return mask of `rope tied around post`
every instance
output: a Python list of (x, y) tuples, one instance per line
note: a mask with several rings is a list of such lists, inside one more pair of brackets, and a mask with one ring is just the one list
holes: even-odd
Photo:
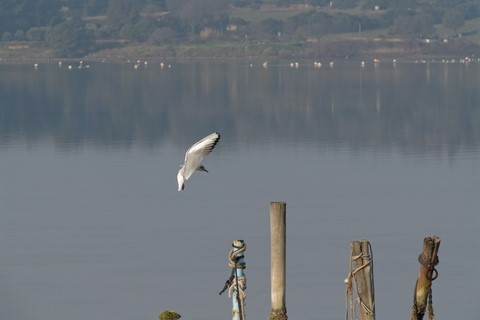
[[(358, 241), (351, 242), (350, 257), (350, 262), (349, 260), (350, 269), (346, 279), (345, 280), (346, 287), (345, 296), (345, 304), (346, 312), (345, 319), (357, 319), (357, 306), (360, 305), (360, 319), (375, 319), (375, 314), (373, 268), (373, 254), (370, 243), (368, 241), (364, 240), (361, 245)], [(353, 285), (354, 279), (356, 284), (356, 298), (354, 303), (354, 292)], [(360, 253), (354, 255), (354, 251), (360, 251)]]
[(231, 283), (228, 289), (228, 297), (231, 298), (235, 288), (239, 294), (239, 298), (243, 301), (246, 297), (246, 294), (244, 290), (246, 289), (246, 279), (245, 275), (239, 276), (237, 273), (237, 269), (242, 269), (242, 270), (246, 268), (246, 263), (242, 261), (238, 261), (243, 257), (243, 253), (246, 249), (246, 244), (242, 241), (240, 246), (235, 245), (235, 241), (232, 245), (233, 248), (230, 250), (228, 258), (229, 260), (229, 267), (232, 268), (232, 273), (233, 279), (237, 279), (235, 283)]
[(246, 245), (243, 240), (235, 240), (232, 245), (232, 248), (228, 254), (229, 266), (231, 269), (231, 274), (219, 295), (228, 290), (228, 298), (233, 298), (235, 300), (232, 312), (233, 318), (235, 320), (239, 314), (241, 320), (245, 320), (245, 315), (244, 310), (246, 294), (245, 292), (246, 286), (246, 277), (242, 271), (247, 267), (243, 260), (244, 256), (243, 253), (246, 249)]
[(229, 262), (229, 266), (233, 269), (237, 268), (244, 269), (246, 265), (245, 262), (239, 262), (239, 259), (244, 255), (240, 256), (241, 252), (242, 254), (246, 249), (246, 244), (242, 241), (244, 240), (237, 240), (232, 244), (232, 248), (229, 253), (228, 258)]
[(438, 278), (438, 272), (436, 268), (434, 268), (438, 265), (439, 261), (438, 256), (432, 257), (435, 259), (432, 261), (430, 261), (427, 256), (426, 258), (423, 253), (421, 253), (418, 258), (418, 262), (423, 266), (429, 270), (427, 274), (427, 276), (431, 282)]

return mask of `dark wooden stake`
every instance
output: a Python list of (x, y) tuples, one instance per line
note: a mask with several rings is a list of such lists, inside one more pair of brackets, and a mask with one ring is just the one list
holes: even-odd
[(420, 265), (420, 269), (417, 277), (412, 308), (411, 320), (419, 320), (423, 319), (428, 304), (429, 319), (433, 319), (434, 315), (432, 303), (432, 281), (436, 279), (438, 275), (438, 273), (435, 267), (438, 263), (438, 252), (441, 240), (438, 236), (424, 238), (422, 253), (420, 255), (418, 259)]
[(271, 304), (272, 302), (271, 314), (269, 320), (288, 320), (285, 303), (285, 288), (286, 250), (286, 202), (270, 202), (270, 223), (271, 245)]

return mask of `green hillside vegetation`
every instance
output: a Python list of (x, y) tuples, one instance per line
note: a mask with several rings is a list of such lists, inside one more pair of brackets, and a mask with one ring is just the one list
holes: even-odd
[(242, 57), (247, 56), (272, 57), (308, 57), (312, 56), (351, 57), (378, 54), (445, 54), (478, 54), (480, 43), (480, 0), (291, 0), (97, 0), (81, 1), (59, 0), (0, 0), (0, 59), (10, 59), (32, 57), (39, 58), (113, 57), (126, 57), (136, 55), (148, 57)]

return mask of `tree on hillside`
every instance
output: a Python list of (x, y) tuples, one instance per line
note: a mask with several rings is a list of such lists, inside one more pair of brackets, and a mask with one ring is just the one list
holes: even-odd
[(402, 15), (396, 18), (393, 24), (390, 28), (389, 32), (392, 34), (407, 38), (426, 38), (435, 35), (434, 18), (428, 14), (422, 13), (418, 14), (412, 13), (410, 14)]
[(134, 24), (129, 23), (124, 25), (121, 29), (119, 34), (123, 38), (140, 42), (143, 42), (147, 40), (151, 33), (153, 33), (157, 28), (155, 19), (149, 18), (142, 18), (138, 23)]
[(85, 55), (92, 50), (93, 42), (91, 35), (85, 30), (83, 23), (80, 19), (71, 19), (53, 27), (48, 30), (45, 35), (46, 40), (50, 48), (52, 48), (56, 57), (80, 57)]
[(60, 0), (0, 0), (0, 33), (3, 33), (7, 31), (13, 33), (20, 29), (25, 32), (32, 27), (49, 26), (53, 25), (61, 21), (60, 9), (62, 5)]
[(109, 23), (113, 28), (118, 30), (127, 24), (133, 24), (137, 22), (140, 16), (139, 13), (141, 8), (144, 3), (144, 0), (109, 0), (107, 11), (107, 16)]
[(208, 26), (212, 27), (214, 25), (219, 21), (224, 20), (221, 16), (226, 16), (228, 12), (228, 6), (229, 2), (225, 0), (165, 0), (167, 9), (173, 14), (179, 16), (183, 22), (189, 25), (191, 35), (194, 35), (200, 31), (203, 27)]

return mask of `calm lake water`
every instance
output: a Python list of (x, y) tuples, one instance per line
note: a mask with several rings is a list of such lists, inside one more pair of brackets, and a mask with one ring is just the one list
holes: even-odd
[[(8, 320), (106, 320), (156, 319), (161, 310), (175, 308), (185, 319), (216, 320), (231, 318), (231, 302), (218, 294), (229, 275), (227, 256), (233, 239), (244, 239), (248, 247), (245, 254), (247, 282), (247, 319), (267, 319), (270, 313), (269, 255), (269, 201), (287, 201), (287, 308), (290, 319), (344, 319), (344, 280), (348, 271), (349, 245), (352, 240), (368, 239), (373, 246), (377, 319), (408, 320), (423, 237), (437, 235), (441, 237), (439, 275), (433, 286), (433, 303), (438, 319), (475, 319), (480, 311), (478, 302), (480, 225), (480, 64), (442, 63), (384, 63), (362, 67), (359, 62), (336, 62), (334, 67), (314, 68), (313, 61), (301, 62), (299, 68), (290, 68), (288, 63), (271, 61), (265, 70), (258, 61), (200, 62), (167, 62), (163, 69), (153, 61), (135, 70), (132, 63), (91, 63), (89, 69), (43, 64), (35, 70), (32, 65), (0, 64), (0, 318)], [(177, 192), (176, 175), (187, 147), (214, 130), (223, 134), (220, 143), (204, 163), (210, 173), (196, 173), (187, 183), (185, 192)]]

